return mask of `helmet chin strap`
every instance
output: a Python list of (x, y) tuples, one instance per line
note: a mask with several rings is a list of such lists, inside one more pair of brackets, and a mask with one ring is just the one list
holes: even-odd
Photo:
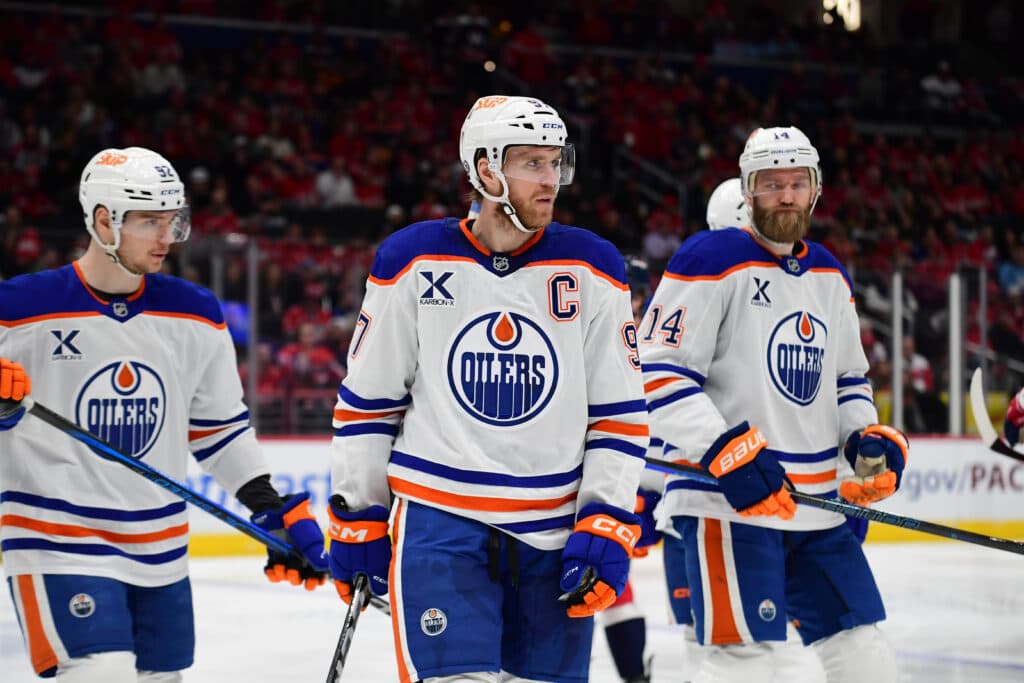
[(492, 195), (486, 191), (482, 182), (475, 183), (477, 189), (483, 197), (498, 204), (517, 230), (527, 234), (534, 234), (543, 228), (530, 229), (524, 226), (518, 217), (517, 213), (510, 201), (507, 182), (505, 180), (504, 174), (500, 171), (492, 171), (500, 183), (502, 188), (502, 192), (501, 196)]
[(106, 244), (101, 241), (98, 235), (93, 234), (93, 237), (96, 242), (106, 253), (112, 262), (126, 274), (134, 278), (141, 278), (145, 274), (133, 271), (123, 264), (117, 251), (119, 247), (119, 239), (115, 238), (114, 244)]

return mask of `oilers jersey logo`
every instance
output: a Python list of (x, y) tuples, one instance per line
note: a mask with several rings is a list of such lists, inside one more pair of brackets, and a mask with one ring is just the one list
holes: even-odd
[(820, 388), (827, 337), (827, 328), (821, 320), (806, 311), (797, 311), (783, 318), (776, 326), (769, 338), (767, 354), (767, 364), (772, 381), (777, 390), (787, 399), (799, 405), (808, 405), (813, 402)]
[(539, 325), (521, 314), (504, 311), (495, 311), (480, 316), (466, 324), (456, 335), (448, 353), (448, 377), (450, 389), (459, 405), (474, 418), (490, 426), (505, 427), (521, 425), (538, 415), (550, 401), (557, 387), (559, 376), (559, 365), (553, 344)]
[(103, 367), (89, 378), (78, 393), (75, 405), (75, 420), (80, 426), (126, 453), (141, 458), (151, 449), (159, 436), (165, 419), (167, 401), (164, 384), (156, 371), (141, 362), (133, 361), (117, 361)]

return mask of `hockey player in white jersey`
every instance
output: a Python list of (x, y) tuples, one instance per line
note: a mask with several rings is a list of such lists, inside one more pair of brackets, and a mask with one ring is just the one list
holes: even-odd
[(622, 256), (611, 244), (590, 232), (552, 221), (559, 187), (572, 181), (575, 161), (563, 121), (553, 109), (537, 99), (497, 95), (477, 99), (461, 127), (460, 156), (481, 205), (476, 220), (453, 218), (416, 223), (392, 235), (379, 246), (349, 354), (349, 373), (340, 388), (334, 417), (330, 565), (340, 595), (349, 601), (355, 576), (365, 574), (374, 593), (390, 595), (399, 677), (404, 682), (528, 680), (579, 682), (588, 679), (594, 613), (612, 604), (625, 587), (630, 556), (641, 531), (633, 508), (649, 432)]
[(189, 222), (183, 184), (168, 160), (147, 148), (105, 149), (90, 160), (82, 173), (79, 194), (91, 243), (82, 257), (71, 265), (0, 282), (0, 503), (4, 568), (32, 664), (38, 675), (70, 682), (174, 683), (192, 662), (194, 646), (193, 612), (187, 564), (188, 520), (184, 501), (121, 465), (102, 458), (77, 441), (25, 413), (16, 403), (29, 394), (97, 436), (179, 481), (185, 478), (188, 452), (223, 487), (253, 511), (253, 522), (300, 548), (306, 563), (271, 553), (265, 571), (269, 579), (314, 587), (325, 581), (327, 566), (322, 533), (309, 509), (308, 493), (281, 497), (269, 482), (269, 472), (248, 422), (233, 346), (218, 302), (208, 290), (159, 272), (172, 243), (188, 238)]
[(721, 182), (712, 192), (708, 200), (706, 212), (706, 222), (710, 230), (718, 230), (731, 227), (738, 228), (745, 228), (750, 226), (750, 210), (742, 191), (742, 186), (740, 177), (734, 177)]
[[(895, 681), (897, 676), (893, 649), (876, 624), (885, 617), (882, 601), (858, 541), (840, 515), (794, 505), (788, 487), (865, 504), (890, 496), (899, 485), (908, 450), (907, 437), (891, 427), (877, 424), (849, 276), (829, 252), (805, 238), (811, 212), (822, 190), (818, 153), (800, 130), (792, 127), (757, 129), (748, 140), (740, 160), (742, 190), (753, 214), (749, 230), (713, 230), (692, 236), (672, 258), (641, 327), (640, 342), (652, 436), (676, 447), (673, 459), (701, 465), (717, 478), (717, 486), (676, 478), (669, 482), (663, 503), (685, 545), (688, 578), (697, 633), (706, 653), (695, 681), (748, 681), (772, 677), (771, 641), (785, 640), (787, 617), (794, 619), (803, 641), (816, 647), (829, 681)], [(848, 459), (854, 474), (838, 481), (839, 457)]]

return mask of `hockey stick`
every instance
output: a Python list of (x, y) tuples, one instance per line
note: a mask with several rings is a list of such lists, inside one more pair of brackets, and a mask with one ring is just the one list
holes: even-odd
[[(989, 536), (886, 512), (838, 500), (827, 499), (790, 489), (790, 496), (799, 503), (842, 514), (851, 517), (859, 518), (974, 544), (1024, 555), (1024, 542)], [(717, 483), (713, 476), (698, 467), (646, 457), (647, 467), (671, 474), (680, 475), (706, 483)]]
[(350, 647), (358, 619), (368, 600), (371, 596), (367, 576), (359, 573), (354, 581), (352, 598), (345, 616), (343, 624), (333, 656), (327, 678), (327, 683), (335, 683), (340, 679), (345, 663), (348, 651)]
[[(300, 551), (291, 545), (166, 475), (149, 465), (128, 455), (112, 445), (80, 427), (66, 418), (26, 396), (19, 403), (26, 411), (89, 447), (95, 453), (105, 459), (119, 462), (143, 477), (201, 509), (262, 544), (280, 553), (293, 556), (305, 562)], [(379, 609), (390, 615), (390, 605), (374, 595), (369, 602)]]
[(983, 384), (982, 371), (980, 367), (975, 369), (971, 379), (969, 395), (971, 408), (973, 413), (976, 426), (980, 437), (989, 449), (1002, 455), (1024, 462), (1024, 454), (1019, 453), (1008, 443), (999, 436), (989, 416)]

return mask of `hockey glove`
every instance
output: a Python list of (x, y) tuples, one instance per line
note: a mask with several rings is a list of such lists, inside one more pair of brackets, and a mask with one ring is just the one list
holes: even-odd
[(13, 428), (25, 414), (26, 410), (18, 404), (24, 397), (29, 395), (31, 390), (31, 382), (30, 378), (21, 365), (4, 358), (0, 358), (0, 431), (5, 431)]
[(719, 487), (729, 503), (741, 516), (773, 515), (785, 520), (792, 519), (796, 510), (796, 504), (785, 485), (787, 481), (785, 471), (773, 455), (765, 451), (767, 441), (761, 432), (745, 421), (723, 433), (709, 448), (699, 463), (717, 479)]
[(293, 585), (302, 585), (310, 591), (325, 583), (328, 567), (323, 534), (310, 509), (309, 492), (303, 492), (286, 497), (281, 509), (264, 511), (251, 516), (253, 523), (268, 532), (294, 545), (303, 554), (304, 561), (292, 555), (268, 549), (268, 559), (264, 571), (270, 582), (286, 581)]
[(374, 595), (381, 596), (388, 594), (388, 574), (392, 556), (392, 543), (388, 533), (389, 510), (379, 504), (357, 512), (348, 511), (339, 496), (333, 496), (329, 505), (330, 569), (338, 594), (345, 603), (352, 603), (352, 586), (358, 574), (365, 574), (368, 578), (371, 591)]
[(568, 602), (567, 613), (569, 617), (587, 617), (612, 605), (624, 589), (627, 581), (630, 559), (641, 532), (639, 520), (636, 515), (602, 503), (589, 503), (580, 510), (573, 532), (568, 539), (562, 555), (563, 566), (560, 587), (566, 594), (562, 597)]
[(1011, 447), (1017, 444), (1020, 439), (1021, 428), (1024, 423), (1024, 405), (1022, 405), (1022, 399), (1024, 399), (1024, 388), (1010, 400), (1005, 420), (1003, 426), (1003, 430), (1007, 441)]
[(909, 441), (903, 433), (891, 426), (875, 424), (849, 436), (844, 447), (844, 455), (854, 469), (854, 475), (843, 480), (839, 488), (839, 493), (845, 500), (860, 505), (866, 505), (891, 496), (899, 487), (908, 455)]
[(634, 511), (638, 516), (641, 529), (640, 536), (633, 551), (633, 557), (642, 558), (648, 555), (650, 547), (654, 545), (661, 539), (662, 533), (656, 529), (656, 521), (654, 517), (654, 510), (662, 495), (655, 491), (642, 488), (638, 490), (636, 506)]

